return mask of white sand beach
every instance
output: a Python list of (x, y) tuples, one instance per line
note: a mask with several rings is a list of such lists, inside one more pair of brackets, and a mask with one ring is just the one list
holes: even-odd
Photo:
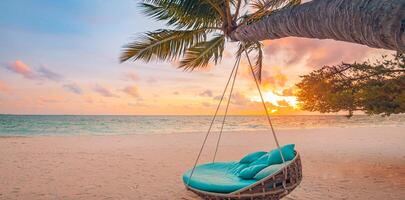
[[(185, 190), (181, 178), (182, 173), (192, 166), (204, 135), (197, 134), (135, 135), (107, 136), (46, 136), (24, 137), (0, 137), (0, 199), (135, 199), (199, 199)], [(278, 131), (281, 144), (294, 143), (302, 158), (304, 176), (301, 185), (284, 199), (310, 200), (310, 199), (405, 199), (405, 127), (381, 127), (377, 128), (345, 128), (290, 130)], [(235, 132), (224, 134), (217, 160), (237, 160), (247, 153), (258, 150), (270, 150), (276, 146), (269, 132)], [(216, 137), (211, 137), (202, 159), (203, 163), (211, 160)]]

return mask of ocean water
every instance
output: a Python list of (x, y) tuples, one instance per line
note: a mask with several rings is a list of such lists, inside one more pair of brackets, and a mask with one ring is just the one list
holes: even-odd
[[(44, 135), (100, 135), (155, 134), (188, 133), (204, 132), (208, 129), (212, 116), (104, 116), (60, 115), (0, 115), (0, 136), (21, 136)], [(405, 126), (405, 115), (393, 115), (389, 117), (358, 115), (349, 119), (344, 116), (338, 115), (297, 115), (295, 116), (273, 116), (272, 119), (275, 129), (303, 129), (333, 127), (367, 127), (390, 126)], [(225, 131), (244, 131), (265, 130), (269, 129), (268, 123), (265, 116), (228, 116), (224, 128)], [(220, 125), (223, 117), (219, 116), (216, 121), (213, 130), (219, 130)]]

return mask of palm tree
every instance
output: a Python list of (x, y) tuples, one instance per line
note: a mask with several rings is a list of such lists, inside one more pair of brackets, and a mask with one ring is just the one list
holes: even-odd
[[(160, 21), (165, 21), (170, 29), (161, 29), (145, 33), (137, 40), (125, 46), (120, 59), (122, 63), (128, 60), (141, 60), (148, 62), (151, 60), (159, 60), (164, 61), (181, 59), (179, 67), (185, 70), (191, 70), (206, 67), (211, 60), (216, 64), (221, 60), (226, 40), (231, 40), (231, 35), (236, 28), (242, 24), (246, 24), (254, 22), (269, 14), (275, 10), (294, 6), (300, 4), (300, 0), (258, 0), (250, 2), (243, 0), (143, 0), (140, 5), (146, 15)], [(256, 77), (261, 80), (262, 57), (263, 59), (262, 44), (258, 41), (244, 42), (240, 44), (235, 56), (240, 57), (243, 51), (256, 54), (256, 60), (254, 68)], [(241, 12), (246, 12), (240, 16)]]
[(315, 38), (323, 39), (328, 38), (364, 44), (374, 47), (404, 51), (405, 43), (405, 0), (315, 0), (311, 2), (301, 4), (300, 0), (160, 0), (143, 0), (140, 5), (146, 15), (160, 21), (165, 21), (169, 28), (157, 30), (145, 33), (137, 40), (125, 46), (121, 56), (121, 63), (130, 60), (142, 60), (148, 62), (152, 60), (159, 60), (163, 61), (180, 59), (180, 68), (191, 70), (206, 67), (211, 60), (215, 63), (221, 60), (226, 40), (239, 41), (239, 47), (235, 56), (240, 57), (243, 51), (256, 53), (255, 72), (256, 78), (261, 79), (262, 60), (263, 56), (261, 40), (268, 39), (273, 39), (291, 36)]
[(276, 39), (291, 36), (324, 39), (331, 39), (363, 44), (371, 47), (388, 49), (401, 52), (405, 52), (405, 0), (315, 0), (298, 6), (282, 9), (264, 17), (259, 21), (255, 23), (240, 26), (233, 32), (231, 37), (235, 40), (240, 41), (258, 41), (268, 39)]

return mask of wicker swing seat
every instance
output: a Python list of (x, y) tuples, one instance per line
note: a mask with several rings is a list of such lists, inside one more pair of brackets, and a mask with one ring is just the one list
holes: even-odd
[(187, 189), (193, 192), (204, 199), (211, 200), (220, 200), (224, 199), (229, 200), (250, 200), (255, 199), (277, 200), (283, 197), (288, 194), (297, 187), (300, 183), (302, 179), (302, 170), (300, 157), (298, 152), (295, 152), (295, 158), (292, 160), (284, 167), (278, 171), (258, 181), (251, 181), (250, 185), (244, 187), (229, 193), (223, 193), (206, 191), (199, 189), (194, 188), (186, 183), (186, 181), (184, 182)]

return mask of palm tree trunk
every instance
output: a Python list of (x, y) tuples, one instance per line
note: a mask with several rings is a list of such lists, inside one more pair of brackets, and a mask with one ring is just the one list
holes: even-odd
[(275, 39), (292, 36), (297, 37), (324, 39), (331, 39), (356, 43), (365, 45), (376, 48), (380, 48), (405, 52), (405, 0), (316, 0), (300, 5), (279, 10), (257, 22), (247, 25), (243, 25), (237, 28), (231, 35), (232, 39), (238, 41), (259, 41), (267, 39)]

